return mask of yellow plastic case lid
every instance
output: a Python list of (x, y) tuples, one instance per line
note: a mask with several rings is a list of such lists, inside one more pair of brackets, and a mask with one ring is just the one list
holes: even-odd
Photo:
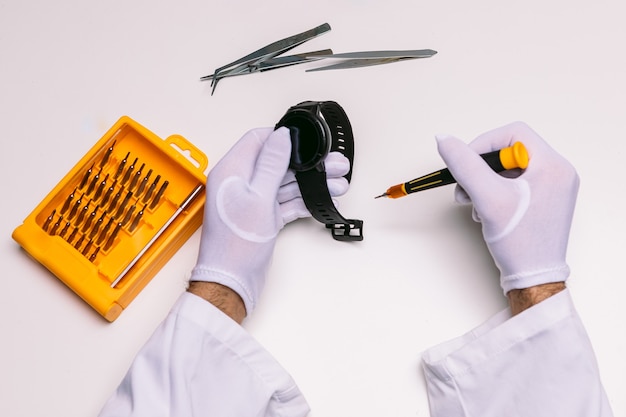
[(108, 321), (114, 321), (153, 277), (202, 223), (208, 160), (206, 155), (180, 135), (173, 135), (163, 140), (125, 115), (102, 137), (53, 189), (13, 233), (13, 238), (34, 258), (46, 267)]

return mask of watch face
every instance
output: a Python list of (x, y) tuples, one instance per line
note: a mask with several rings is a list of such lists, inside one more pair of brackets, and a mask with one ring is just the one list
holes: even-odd
[(288, 112), (277, 125), (289, 127), (292, 145), (290, 168), (296, 171), (306, 171), (312, 169), (324, 159), (329, 150), (330, 144), (328, 140), (327, 130), (323, 124), (323, 120), (306, 111), (297, 110)]

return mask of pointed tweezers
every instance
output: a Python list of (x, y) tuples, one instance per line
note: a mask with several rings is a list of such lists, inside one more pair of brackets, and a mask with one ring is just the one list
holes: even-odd
[(335, 54), (317, 57), (322, 58), (328, 58), (341, 59), (344, 61), (337, 63), (322, 67), (314, 68), (305, 71), (310, 72), (337, 69), (345, 69), (369, 66), (378, 65), (419, 58), (427, 58), (435, 55), (437, 51), (427, 49), (422, 50), (388, 51), (374, 51), (354, 52)]
[(226, 75), (228, 68), (240, 73), (242, 66), (256, 65), (262, 62), (279, 55), (294, 48), (299, 45), (324, 33), (332, 29), (328, 23), (324, 24), (309, 30), (272, 43), (249, 54), (239, 59), (221, 67), (215, 70), (212, 76), (201, 77), (201, 81), (211, 79), (212, 93), (213, 93), (219, 80)]
[[(322, 59), (322, 56), (326, 56), (333, 53), (331, 49), (323, 50), (305, 53), (272, 58), (263, 61), (256, 64), (250, 64), (240, 65), (230, 70), (222, 72), (217, 76), (218, 79), (235, 76), (267, 71), (274, 69), (290, 66)], [(201, 81), (213, 80), (214, 76), (213, 74), (201, 77)]]

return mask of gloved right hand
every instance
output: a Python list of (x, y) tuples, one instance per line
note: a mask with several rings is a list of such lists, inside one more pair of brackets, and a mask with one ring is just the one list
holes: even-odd
[[(569, 275), (569, 268), (566, 262), (566, 252), (580, 178), (571, 164), (555, 151), (525, 123), (517, 122), (481, 135), (468, 145), (451, 136), (438, 136), (438, 150), (458, 184), (456, 191), (457, 202), (473, 204), (473, 219), (482, 223), (483, 235), (492, 256), (501, 273), (501, 285), (505, 294), (513, 289), (521, 289), (545, 283), (565, 281)], [(529, 164), (522, 174), (513, 179), (493, 172), (479, 155), (510, 146), (518, 140), (525, 145), (529, 154)]]

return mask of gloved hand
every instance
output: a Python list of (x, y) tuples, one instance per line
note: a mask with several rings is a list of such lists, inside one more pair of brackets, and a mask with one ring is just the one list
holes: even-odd
[[(458, 139), (448, 136), (438, 136), (438, 150), (458, 184), (456, 191), (456, 201), (473, 204), (473, 219), (482, 223), (483, 235), (492, 256), (501, 273), (501, 285), (505, 294), (512, 289), (521, 289), (545, 283), (565, 281), (569, 275), (569, 268), (566, 262), (566, 251), (579, 183), (579, 178), (573, 166), (549, 146), (546, 142), (524, 123), (517, 122), (486, 133), (478, 137), (468, 146)], [(479, 155), (512, 145), (516, 141), (522, 142), (529, 152), (529, 163), (527, 169), (516, 178), (508, 178), (491, 170)]]
[[(207, 184), (207, 194), (198, 260), (191, 274), (190, 281), (216, 282), (230, 288), (239, 294), (244, 302), (247, 314), (251, 313), (263, 287), (278, 233), (284, 225), (296, 219), (311, 216), (303, 201), (293, 171), (288, 171), (291, 149), (291, 143), (288, 129), (283, 127), (275, 131), (270, 128), (254, 129), (245, 134), (209, 173)], [(348, 182), (343, 176), (349, 171), (350, 163), (341, 153), (331, 152), (325, 161), (329, 190), (332, 197), (344, 194), (348, 188)]]

